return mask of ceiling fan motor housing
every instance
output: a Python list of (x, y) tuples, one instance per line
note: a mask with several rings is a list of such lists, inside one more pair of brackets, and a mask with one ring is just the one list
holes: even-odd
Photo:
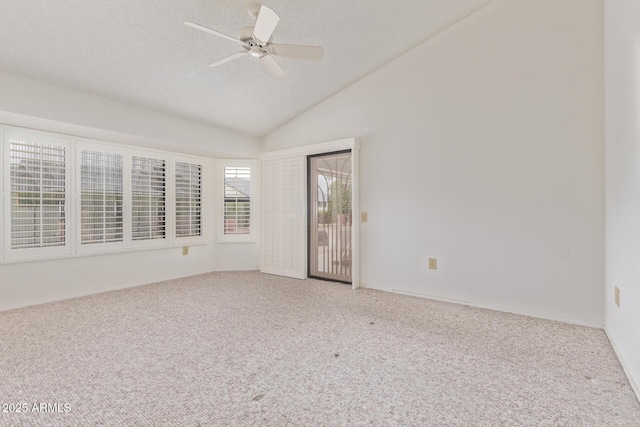
[(316, 46), (305, 46), (281, 44), (277, 45), (272, 44), (273, 33), (280, 19), (274, 11), (265, 5), (257, 4), (251, 4), (249, 14), (256, 19), (256, 25), (245, 27), (241, 30), (239, 39), (190, 21), (185, 22), (185, 25), (240, 44), (244, 50), (222, 59), (208, 66), (214, 67), (224, 64), (247, 55), (257, 58), (266, 72), (277, 80), (283, 77), (285, 73), (272, 56), (280, 56), (305, 59), (321, 60), (323, 56), (323, 48)]
[(267, 45), (272, 42), (273, 38), (272, 36), (267, 42), (257, 39), (254, 35), (254, 26), (245, 27), (241, 30), (240, 39), (241, 41), (250, 46), (254, 46), (255, 45), (266, 48)]

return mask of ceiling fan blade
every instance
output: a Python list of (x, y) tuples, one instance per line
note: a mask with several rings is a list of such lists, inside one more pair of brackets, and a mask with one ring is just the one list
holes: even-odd
[(207, 66), (211, 67), (215, 67), (229, 62), (244, 56), (248, 56), (248, 52), (244, 51), (246, 52), (239, 52), (232, 55), (228, 57), (222, 59), (216, 62), (209, 65)]
[(265, 70), (273, 79), (278, 80), (284, 77), (285, 73), (282, 69), (273, 58), (271, 55), (265, 54), (258, 59), (260, 63)]
[(261, 5), (255, 24), (253, 36), (259, 40), (263, 42), (268, 42), (272, 35), (279, 21), (279, 16), (271, 9), (265, 5)]
[(242, 41), (217, 31), (203, 26), (189, 21), (183, 23), (185, 24), (185, 25), (214, 35), (237, 43), (244, 44)]
[(323, 48), (318, 46), (305, 46), (297, 45), (275, 44), (271, 44), (268, 49), (269, 53), (277, 56), (315, 60), (322, 60), (324, 53)]

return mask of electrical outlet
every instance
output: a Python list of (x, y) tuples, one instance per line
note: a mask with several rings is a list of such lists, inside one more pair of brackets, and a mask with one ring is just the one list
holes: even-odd
[(615, 297), (615, 302), (616, 306), (620, 307), (620, 291), (618, 287), (616, 286), (614, 287)]
[(182, 255), (185, 256), (183, 255), (188, 255), (189, 251), (189, 247), (187, 246), (183, 246), (182, 251)]
[(435, 270), (436, 268), (437, 270), (437, 259), (435, 258), (429, 258), (429, 269)]
[(361, 212), (361, 221), (362, 223), (366, 223), (368, 220), (368, 216), (366, 212)]

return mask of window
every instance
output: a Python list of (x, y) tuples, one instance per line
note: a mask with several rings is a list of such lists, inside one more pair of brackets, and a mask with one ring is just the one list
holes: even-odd
[(80, 159), (81, 226), (80, 231), (80, 241), (82, 245), (104, 243), (123, 242), (123, 228), (123, 158), (121, 154), (82, 149)]
[(133, 241), (162, 239), (166, 239), (166, 160), (133, 156), (132, 161), (132, 237)]
[(176, 238), (199, 237), (203, 235), (202, 212), (202, 170), (203, 168), (201, 164), (178, 161), (175, 164), (175, 216)]
[(68, 248), (68, 220), (67, 216), (68, 194), (68, 163), (67, 156), (69, 140), (35, 133), (5, 130), (4, 135), (6, 175), (5, 182), (5, 190), (9, 197), (9, 218), (5, 223), (6, 249), (10, 258), (20, 258), (55, 253), (65, 253)]
[(254, 166), (253, 161), (231, 160), (226, 160), (221, 162), (223, 189), (222, 212), (221, 241), (253, 241), (253, 228), (252, 189), (254, 185), (252, 173)]
[(63, 256), (113, 252), (148, 247), (164, 247), (205, 243), (204, 191), (205, 159), (193, 156), (182, 156), (162, 151), (98, 141), (88, 140), (41, 131), (23, 129), (0, 124), (1, 143), (0, 160), (4, 198), (0, 218), (3, 225), (0, 229), (0, 262), (33, 259), (48, 259)]
[(244, 167), (224, 166), (224, 234), (250, 234), (251, 226), (251, 210), (250, 206), (251, 186), (251, 167)]

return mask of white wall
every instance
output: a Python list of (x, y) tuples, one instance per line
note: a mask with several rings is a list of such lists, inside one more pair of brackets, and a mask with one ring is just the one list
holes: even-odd
[[(261, 139), (264, 152), (356, 135), (361, 141), (361, 211), (368, 212), (368, 223), (362, 224), (362, 283), (367, 287), (405, 292), (600, 327), (603, 323), (604, 242), (603, 147), (603, 15), (601, 0), (498, 0)], [(427, 258), (438, 258), (438, 270), (428, 270)]]
[(43, 124), (53, 131), (116, 142), (210, 157), (257, 158), (259, 151), (258, 139), (176, 117), (35, 80), (11, 74), (0, 72), (0, 122), (29, 127), (42, 127)]
[(217, 244), (217, 236), (220, 207), (221, 175), (217, 169), (220, 165), (212, 157), (257, 158), (260, 144), (257, 139), (79, 92), (5, 73), (0, 73), (0, 123), (33, 128), (104, 140), (209, 157), (207, 162), (206, 215), (207, 245), (189, 247), (189, 255), (183, 257), (181, 248), (168, 248), (40, 262), (34, 262), (0, 265), (0, 310), (18, 307), (208, 272), (215, 270), (259, 269), (259, 247), (257, 243)]
[[(605, 0), (605, 66), (606, 188), (606, 278), (605, 301), (605, 325), (610, 338), (635, 386), (636, 393), (640, 396), (640, 297), (640, 92), (640, 4), (637, 0)], [(614, 304), (614, 286), (620, 288), (620, 308)]]

